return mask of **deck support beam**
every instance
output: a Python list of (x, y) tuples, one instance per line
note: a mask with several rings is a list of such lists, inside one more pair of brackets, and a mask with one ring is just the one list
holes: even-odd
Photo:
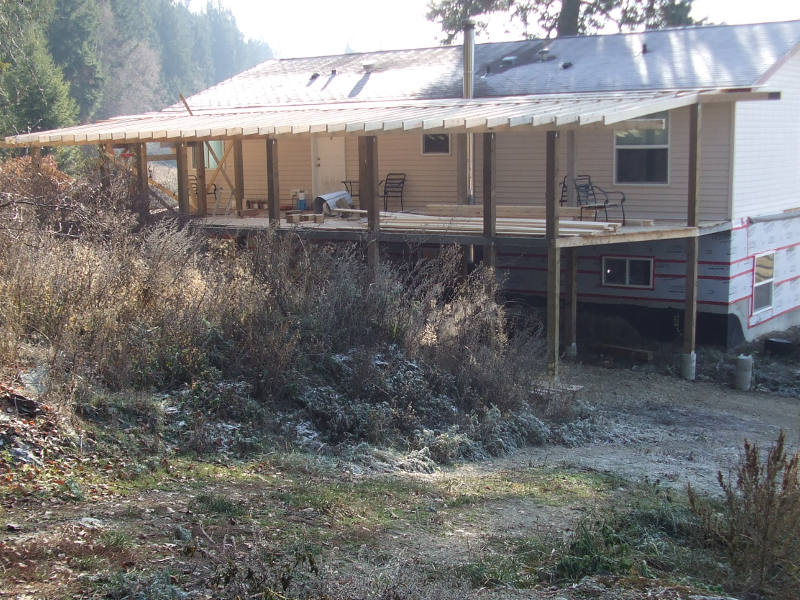
[(280, 209), (278, 159), (278, 142), (276, 138), (272, 137), (266, 138), (267, 186), (268, 211), (270, 227), (275, 228), (280, 228)]
[(204, 142), (193, 142), (193, 150), (195, 162), (196, 175), (197, 213), (199, 217), (204, 217), (208, 216), (206, 177), (205, 159), (204, 146)]
[(147, 148), (145, 143), (135, 144), (134, 152), (135, 156), (137, 177), (136, 182), (136, 205), (138, 214), (139, 226), (143, 227), (149, 218), (149, 178), (147, 162)]
[(179, 220), (182, 224), (188, 219), (189, 213), (189, 193), (187, 155), (187, 147), (185, 142), (176, 142), (175, 146), (176, 150), (177, 179), (178, 191), (178, 206)]
[(559, 345), (559, 313), (560, 291), (560, 249), (558, 245), (559, 229), (559, 213), (555, 190), (556, 186), (556, 147), (557, 131), (547, 131), (546, 138), (546, 235), (548, 265), (547, 280), (547, 313), (546, 317), (547, 327), (546, 350), (548, 374), (552, 381), (556, 381), (558, 377)]
[(494, 132), (483, 133), (483, 234), (486, 239), (483, 250), (483, 261), (493, 269), (496, 265), (496, 255), (494, 241), (496, 234), (496, 137)]
[(377, 136), (359, 136), (358, 141), (359, 169), (359, 197), (362, 208), (366, 208), (367, 212), (368, 228), (367, 255), (370, 271), (375, 275), (379, 262), (378, 234), (380, 230), (380, 207), (378, 201), (378, 177)]
[(234, 188), (237, 216), (242, 217), (244, 210), (244, 181), (243, 158), (243, 146), (241, 138), (234, 138), (233, 143), (234, 173)]
[[(699, 237), (689, 237), (686, 242), (686, 263), (684, 325), (683, 343), (681, 361), (681, 376), (688, 380), (694, 380), (696, 375), (696, 356), (695, 351), (697, 312), (697, 292)], [(701, 110), (699, 104), (694, 104), (690, 108), (689, 164), (687, 226), (692, 227), (697, 227), (699, 214), (699, 198), (698, 196), (700, 179), (699, 162), (701, 122)]]

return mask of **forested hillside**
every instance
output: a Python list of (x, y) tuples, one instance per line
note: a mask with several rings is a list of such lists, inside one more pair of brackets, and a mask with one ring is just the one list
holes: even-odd
[(168, 0), (0, 0), (0, 136), (31, 130), (40, 130), (118, 115), (157, 109), (177, 101), (179, 92), (187, 95), (224, 79), (271, 56), (270, 47), (264, 43), (245, 40), (230, 11), (210, 2), (202, 13), (191, 13), (186, 2)]

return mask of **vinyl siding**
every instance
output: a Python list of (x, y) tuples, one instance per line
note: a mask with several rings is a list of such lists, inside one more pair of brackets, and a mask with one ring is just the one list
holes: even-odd
[[(612, 130), (579, 130), (576, 136), (577, 148), (577, 173), (591, 175), (594, 182), (604, 189), (623, 191), (626, 196), (626, 215), (632, 218), (674, 219), (685, 222), (687, 213), (689, 128), (689, 108), (684, 108), (670, 112), (669, 181), (667, 185), (646, 185), (614, 184), (614, 135)], [(700, 220), (726, 220), (728, 216), (731, 147), (730, 142), (730, 107), (727, 103), (705, 105), (702, 109), (700, 149)]]
[(733, 218), (771, 214), (800, 207), (800, 115), (800, 51), (796, 51), (765, 83), (767, 90), (779, 90), (783, 94), (780, 101), (745, 102), (738, 103), (735, 110), (735, 153), (733, 183)]
[[(577, 173), (591, 175), (594, 182), (605, 189), (625, 191), (626, 197), (626, 215), (632, 218), (686, 219), (688, 179), (688, 108), (672, 112), (670, 124), (670, 169), (668, 185), (617, 185), (613, 184), (614, 154), (613, 130), (607, 129), (581, 129), (576, 133)], [(388, 172), (402, 172), (407, 174), (404, 201), (405, 209), (419, 209), (428, 203), (458, 203), (456, 136), (451, 136), (451, 151), (449, 155), (423, 155), (421, 149), (421, 133), (383, 135), (378, 137), (379, 179), (384, 178)], [(498, 204), (544, 205), (546, 133), (542, 130), (519, 130), (497, 132), (496, 195)], [(700, 213), (701, 220), (726, 220), (729, 210), (731, 149), (730, 140), (731, 106), (722, 103), (704, 106), (702, 115)], [(311, 190), (311, 164), (310, 141), (307, 136), (286, 136), (278, 139), (282, 205), (288, 203), (293, 189)], [(245, 144), (245, 195), (247, 199), (266, 195), (266, 181), (264, 173), (265, 153), (263, 140), (247, 140)], [(347, 136), (345, 144), (345, 166), (347, 179), (358, 179), (358, 136)], [(475, 135), (475, 202), (482, 202), (482, 186), (483, 136)], [(557, 144), (557, 184), (561, 182), (566, 170), (566, 139), (562, 135)], [(389, 208), (399, 210), (399, 202), (395, 201)], [(560, 185), (555, 192), (560, 196)]]
[(311, 142), (309, 136), (280, 136), (277, 143), (278, 149), (279, 188), (280, 204), (284, 206), (292, 203), (292, 190), (305, 190), (310, 197), (312, 185), (311, 160)]
[[(379, 179), (383, 179), (388, 172), (401, 172), (406, 174), (406, 181), (404, 191), (404, 206), (406, 210), (419, 208), (428, 203), (456, 202), (457, 192), (457, 173), (455, 137), (451, 135), (451, 152), (447, 155), (422, 155), (422, 133), (379, 136), (378, 144)], [(389, 210), (400, 210), (399, 201), (395, 200), (389, 204)], [(357, 157), (355, 162), (357, 171)]]

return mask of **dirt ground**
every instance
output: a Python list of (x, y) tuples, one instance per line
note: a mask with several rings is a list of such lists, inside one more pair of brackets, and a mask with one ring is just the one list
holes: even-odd
[[(562, 426), (565, 444), (526, 448), (505, 457), (443, 468), (432, 473), (370, 473), (338, 463), (324, 471), (265, 461), (234, 472), (219, 464), (199, 478), (196, 465), (127, 493), (110, 493), (79, 502), (33, 497), (6, 502), (0, 512), (0, 548), (15, 561), (0, 576), (0, 598), (94, 597), (100, 569), (151, 572), (170, 567), (175, 584), (193, 592), (190, 597), (213, 597), (195, 586), (208, 574), (208, 565), (187, 556), (186, 544), (175, 537), (176, 528), (185, 527), (198, 547), (210, 551), (232, 537), (244, 540), (259, 526), (271, 544), (317, 536), (333, 564), (358, 564), (363, 554), (373, 561), (389, 560), (425, 569), (457, 567), (508, 547), (517, 539), (535, 535), (566, 536), (592, 505), (624, 493), (625, 481), (644, 481), (684, 490), (687, 483), (709, 494), (720, 493), (715, 474), (734, 465), (745, 438), (768, 447), (783, 427), (792, 450), (800, 441), (800, 398), (768, 392), (739, 392), (717, 382), (689, 382), (642, 367), (618, 368), (580, 365), (569, 367), (563, 379), (583, 386), (576, 399), (585, 406), (580, 420)], [(561, 599), (594, 598), (603, 600), (657, 598), (675, 600), (693, 597), (676, 587), (619, 590), (614, 583), (593, 578), (568, 588), (536, 588), (531, 590), (483, 589), (468, 592), (472, 597)], [(201, 493), (230, 499), (244, 511), (230, 516), (202, 507)], [(599, 472), (622, 477), (618, 489), (594, 490), (593, 474)], [(462, 501), (474, 492), (476, 501)], [(364, 484), (394, 487), (356, 487)], [(45, 553), (33, 548), (53, 548)]]
[[(690, 382), (641, 368), (623, 370), (583, 365), (571, 367), (564, 377), (566, 381), (584, 386), (576, 398), (592, 408), (583, 426), (573, 427), (570, 433), (575, 445), (549, 445), (525, 448), (505, 457), (460, 466), (414, 477), (429, 481), (461, 479), (489, 479), (502, 472), (517, 473), (527, 468), (583, 469), (615, 475), (631, 482), (648, 482), (685, 491), (688, 484), (709, 495), (721, 494), (716, 474), (721, 470), (726, 477), (737, 460), (745, 439), (757, 442), (763, 449), (773, 444), (781, 428), (786, 432), (787, 446), (796, 449), (800, 443), (800, 398), (761, 392), (740, 392), (715, 382)], [(544, 505), (534, 497), (513, 498), (486, 503), (455, 516), (448, 537), (418, 534), (400, 545), (405, 553), (423, 557), (432, 562), (448, 562), (484, 552), (486, 540), (568, 531), (588, 508), (585, 503), (556, 507)]]
[(690, 382), (644, 368), (610, 369), (594, 366), (578, 366), (567, 372), (564, 379), (583, 386), (577, 397), (594, 409), (593, 421), (580, 445), (535, 447), (524, 450), (502, 460), (539, 465), (566, 464), (612, 473), (628, 479), (643, 480), (684, 488), (688, 483), (710, 494), (720, 491), (716, 481), (718, 469), (724, 472), (734, 464), (745, 439), (767, 446), (774, 442), (781, 428), (785, 430), (788, 447), (797, 448), (800, 443), (800, 398), (764, 392), (742, 392), (716, 382)]

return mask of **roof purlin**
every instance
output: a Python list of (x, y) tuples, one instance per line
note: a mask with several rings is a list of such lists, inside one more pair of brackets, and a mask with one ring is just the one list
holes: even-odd
[(294, 135), (314, 133), (354, 133), (387, 131), (459, 131), (503, 128), (507, 127), (578, 126), (597, 124), (611, 125), (657, 112), (678, 108), (701, 101), (705, 94), (730, 101), (767, 98), (769, 92), (728, 92), (721, 96), (720, 90), (662, 90), (632, 94), (597, 93), (519, 97), (413, 101), (352, 104), (320, 104), (289, 108), (273, 107), (260, 111), (227, 112), (222, 114), (180, 114), (165, 112), (119, 117), (98, 123), (4, 138), (2, 146), (91, 144), (108, 140), (125, 142), (201, 139), (250, 135)]

